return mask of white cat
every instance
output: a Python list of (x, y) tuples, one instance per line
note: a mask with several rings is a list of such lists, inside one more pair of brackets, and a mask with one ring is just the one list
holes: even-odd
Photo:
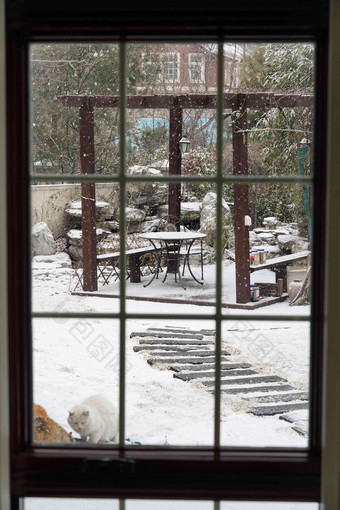
[(80, 435), (83, 440), (86, 440), (89, 435), (89, 442), (95, 443), (109, 441), (117, 442), (118, 426), (118, 414), (116, 409), (109, 399), (101, 395), (95, 395), (86, 399), (79, 405), (73, 407), (69, 412), (68, 422), (73, 429)]

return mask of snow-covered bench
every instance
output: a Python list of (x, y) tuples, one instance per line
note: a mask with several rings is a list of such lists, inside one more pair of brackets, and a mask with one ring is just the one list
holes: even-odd
[(310, 251), (302, 251), (297, 253), (278, 257), (269, 260), (261, 264), (250, 266), (250, 272), (258, 271), (264, 269), (269, 269), (276, 272), (276, 283), (279, 279), (283, 279), (283, 291), (286, 292), (287, 290), (287, 266), (292, 264), (295, 262), (303, 260), (307, 260), (310, 255)]

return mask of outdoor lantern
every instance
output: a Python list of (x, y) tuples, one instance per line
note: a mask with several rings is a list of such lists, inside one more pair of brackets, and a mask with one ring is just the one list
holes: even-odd
[(181, 149), (182, 154), (183, 154), (187, 153), (189, 149), (190, 142), (184, 135), (179, 142)]

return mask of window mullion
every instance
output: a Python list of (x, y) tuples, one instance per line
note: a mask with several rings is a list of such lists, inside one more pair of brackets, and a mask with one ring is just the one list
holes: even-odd
[[(119, 108), (119, 131), (120, 135), (119, 146), (120, 168), (119, 167), (120, 187), (120, 191), (119, 195), (120, 201), (120, 215), (119, 219), (120, 227), (120, 269), (121, 275), (125, 275), (125, 268), (126, 264), (125, 255), (126, 219), (124, 212), (125, 208), (126, 182), (125, 177), (126, 155), (126, 55), (126, 43), (121, 41), (119, 45), (119, 91), (120, 95)], [(120, 362), (119, 381), (119, 446), (124, 448), (125, 426), (125, 346), (126, 324), (125, 293), (125, 278), (121, 276), (120, 281)]]
[(215, 411), (214, 434), (214, 445), (216, 449), (220, 447), (220, 432), (221, 410), (221, 316), (222, 294), (222, 217), (221, 213), (222, 207), (223, 182), (222, 178), (223, 174), (223, 112), (224, 101), (223, 86), (224, 59), (223, 50), (223, 42), (218, 43), (217, 82), (217, 161), (216, 184), (216, 192), (217, 196), (216, 211), (217, 218), (216, 223), (216, 284), (216, 334), (215, 357)]

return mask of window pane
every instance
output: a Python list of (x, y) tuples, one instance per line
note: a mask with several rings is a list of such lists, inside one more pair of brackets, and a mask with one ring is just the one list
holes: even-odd
[(312, 171), (311, 158), (313, 142), (313, 120), (314, 64), (315, 50), (313, 44), (295, 43), (279, 43), (275, 44), (261, 43), (262, 44), (225, 45), (226, 77), (226, 91), (241, 92), (243, 97), (230, 95), (225, 114), (224, 137), (224, 173), (229, 174), (244, 174), (268, 176), (281, 175), (310, 175)]
[(110, 320), (70, 319), (35, 319), (33, 323), (33, 381), (34, 419), (33, 427), (34, 441), (38, 443), (52, 443), (57, 445), (84, 446), (87, 437), (89, 447), (97, 442), (104, 443), (110, 440), (110, 447), (117, 445), (118, 437), (118, 422), (119, 362), (119, 343), (118, 322)]
[[(203, 305), (205, 313), (214, 313), (216, 298), (216, 261), (215, 252), (216, 204), (216, 194), (213, 187), (204, 183), (195, 183), (147, 182), (141, 181), (128, 184), (126, 216), (128, 278), (126, 282), (127, 310), (132, 313), (138, 311), (158, 313), (164, 312), (164, 304), (169, 304), (168, 313), (188, 313), (192, 305), (201, 306), (196, 313), (200, 313)], [(110, 283), (104, 291), (116, 295), (119, 291), (119, 280)], [(182, 201), (187, 194), (199, 196), (191, 201)], [(157, 197), (161, 197), (161, 203), (157, 203)]]
[(65, 510), (71, 508), (74, 510), (119, 510), (119, 501), (114, 499), (108, 500), (103, 499), (65, 498), (24, 498), (24, 510)]
[[(275, 313), (289, 315), (310, 315), (311, 288), (312, 240), (311, 236), (312, 214), (312, 187), (305, 184), (290, 185), (265, 183), (261, 185), (236, 184), (224, 187), (225, 202), (222, 209), (223, 221), (223, 242), (225, 247), (223, 265), (223, 305), (227, 308), (238, 308), (243, 311), (261, 309), (264, 314)], [(229, 208), (230, 222), (227, 222)]]
[[(210, 175), (216, 172), (216, 103), (217, 81), (217, 44), (189, 44), (169, 43), (167, 44), (128, 44), (128, 84), (135, 83), (139, 94), (128, 107), (127, 116), (127, 174), (136, 176), (149, 175), (153, 176), (171, 174), (194, 175)], [(182, 139), (187, 139), (190, 147), (186, 150), (182, 143)], [(138, 56), (141, 65), (136, 66), (132, 56)]]
[[(32, 256), (32, 307), (35, 312), (83, 312), (87, 311), (100, 312), (119, 312), (119, 299), (109, 300), (95, 298), (99, 294), (105, 297), (108, 286), (117, 280), (119, 285), (120, 269), (120, 259), (119, 232), (120, 226), (119, 203), (119, 184), (98, 183), (61, 183), (35, 184), (31, 186)], [(86, 301), (79, 296), (87, 294), (92, 297)]]
[(202, 370), (213, 371), (215, 354), (215, 333), (214, 322), (207, 321), (153, 321), (145, 319), (141, 321), (127, 321), (126, 364), (127, 382), (126, 401), (126, 444), (156, 445), (162, 447), (182, 445), (204, 446), (213, 444), (214, 413), (214, 400), (212, 394), (201, 385), (198, 379), (189, 380), (186, 374), (200, 375)]
[(126, 510), (178, 510), (179, 508), (182, 510), (213, 510), (213, 503), (209, 501), (192, 501), (178, 500), (172, 501), (150, 500), (126, 500)]
[[(118, 45), (101, 43), (64, 44), (58, 43), (46, 44), (31, 44), (31, 135), (32, 149), (31, 172), (36, 175), (51, 174), (76, 174), (89, 172), (114, 175), (118, 172), (119, 158), (119, 137), (117, 99), (119, 79), (119, 66)], [(101, 102), (89, 103), (79, 97), (84, 95), (97, 96), (115, 96), (108, 108), (103, 108)], [(135, 89), (132, 84), (130, 93), (134, 93)]]
[[(249, 316), (249, 321), (224, 321), (222, 328), (222, 348), (229, 353), (228, 362), (222, 362), (221, 387), (222, 396), (221, 443), (225, 445), (258, 447), (269, 446), (292, 447), (304, 447), (308, 446), (310, 345), (310, 326), (308, 322), (289, 322), (255, 321)], [(212, 382), (207, 379), (202, 381), (208, 390), (212, 390)]]

